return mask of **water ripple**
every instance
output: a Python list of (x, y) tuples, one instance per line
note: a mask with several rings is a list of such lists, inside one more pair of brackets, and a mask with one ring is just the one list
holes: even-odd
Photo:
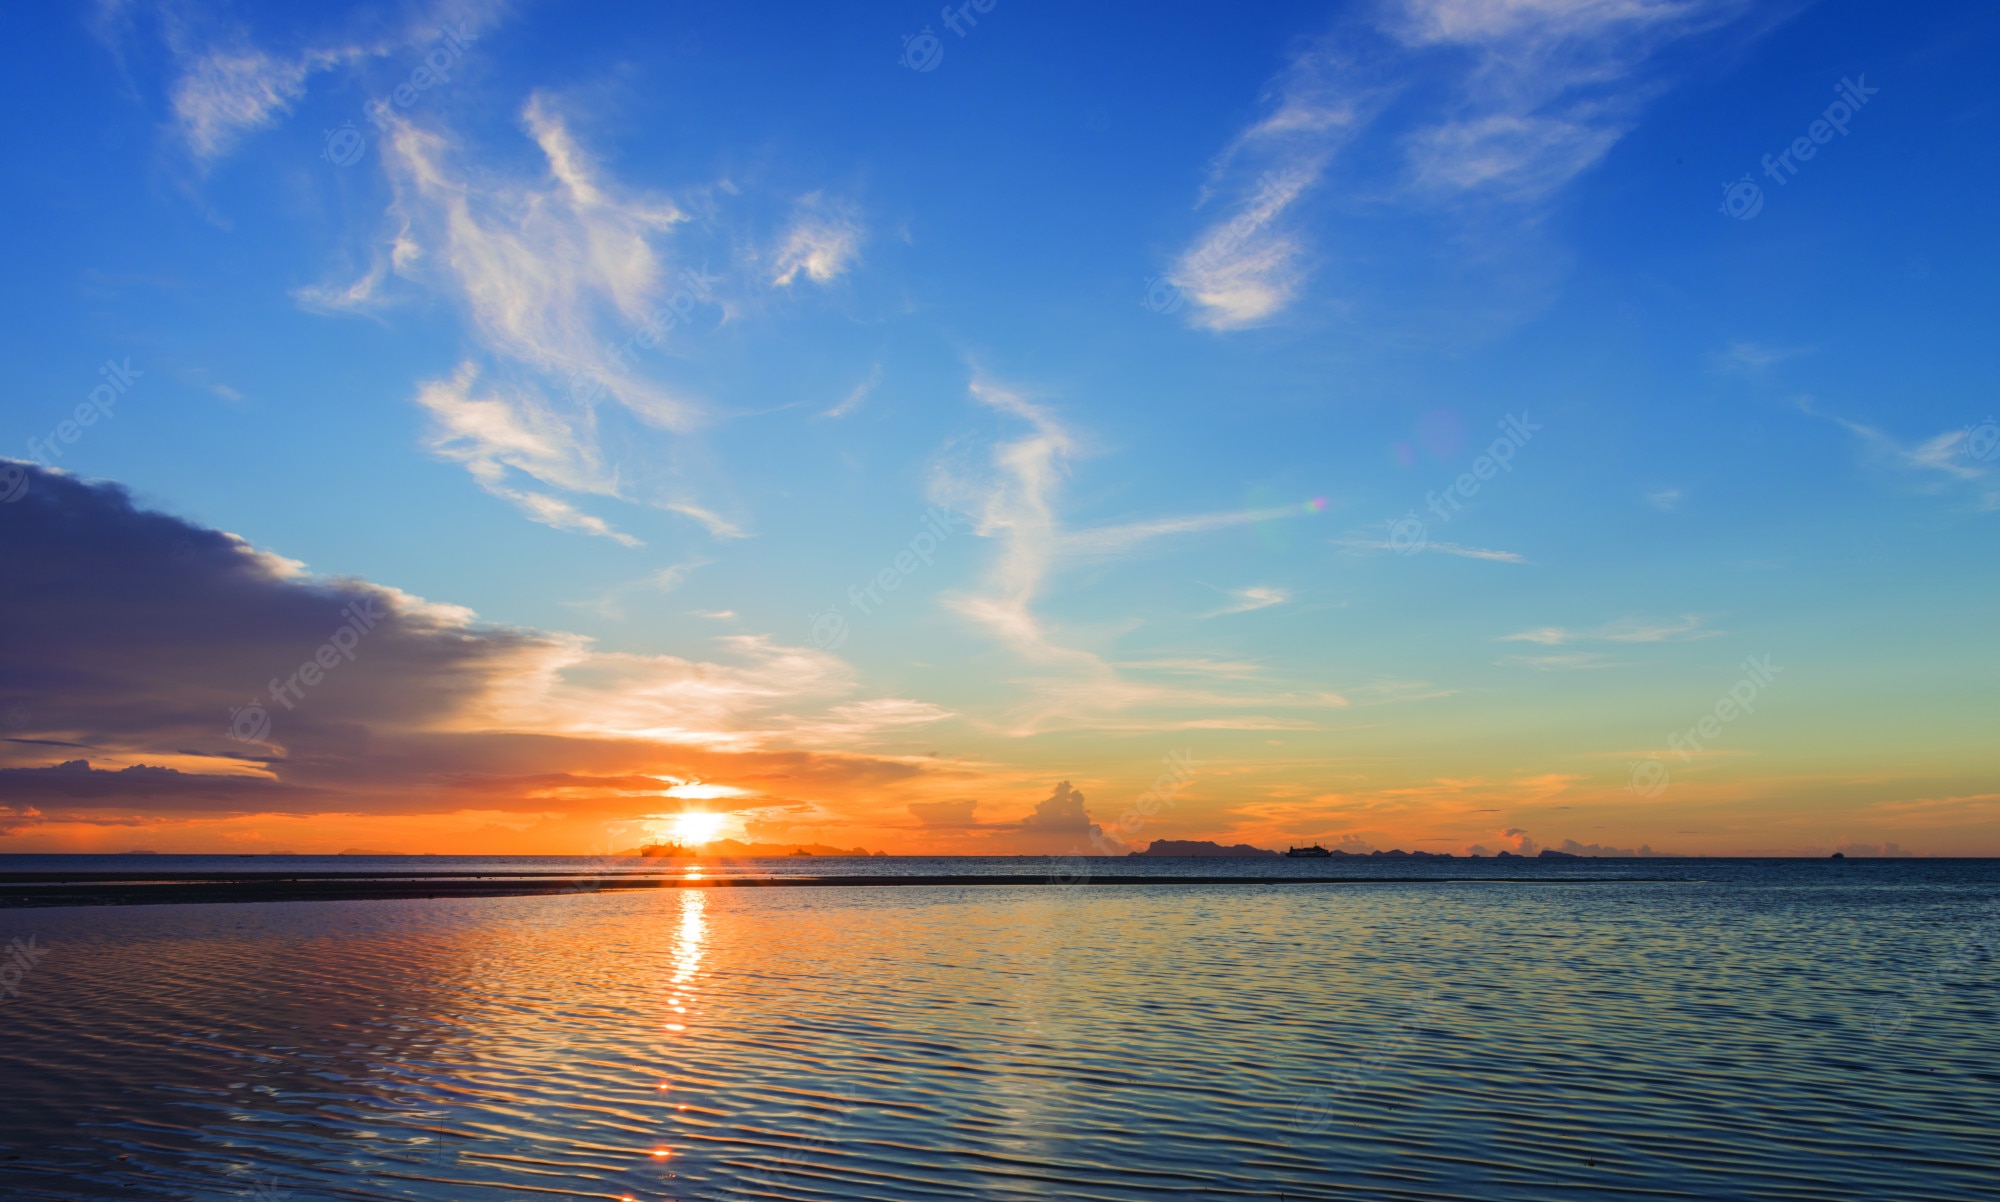
[(1712, 868), (1695, 884), (1615, 883), (1532, 891), (1480, 885), (1379, 885), (1331, 892), (1259, 886), (1101, 892), (1035, 888), (749, 891), (14, 912), (17, 930), (50, 949), (0, 1011), (6, 1142), (0, 1193), (25, 1199), (786, 1199), (1550, 1198), (1962, 1199), (1993, 1195), (2000, 1168), (1994, 943), (2000, 875), (1991, 864), (1856, 874), (1815, 866)]

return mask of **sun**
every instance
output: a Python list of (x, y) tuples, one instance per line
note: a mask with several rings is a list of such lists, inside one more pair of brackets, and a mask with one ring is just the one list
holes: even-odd
[(717, 838), (726, 819), (726, 815), (697, 811), (688, 811), (674, 816), (670, 822), (673, 840), (684, 845), (698, 845), (710, 842)]

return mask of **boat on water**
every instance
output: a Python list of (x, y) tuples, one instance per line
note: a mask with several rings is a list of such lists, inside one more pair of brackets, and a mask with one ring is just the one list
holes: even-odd
[(647, 858), (670, 857), (692, 857), (698, 854), (696, 849), (675, 842), (659, 844), (651, 844), (643, 846), (639, 849), (639, 854)]
[(1285, 855), (1290, 858), (1331, 858), (1332, 852), (1316, 844), (1305, 848), (1295, 847), (1290, 847)]

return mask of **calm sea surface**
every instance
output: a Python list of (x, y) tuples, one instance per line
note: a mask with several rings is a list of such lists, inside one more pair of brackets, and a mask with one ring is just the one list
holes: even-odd
[[(960, 887), (646, 891), (493, 899), (0, 910), (0, 938), (33, 950), (0, 1013), (0, 1197), (43, 1199), (1017, 1199), (2000, 1198), (2000, 863), (1605, 861), (1548, 865), (1158, 861), (1148, 871), (1687, 878), (1299, 886)], [(1022, 872), (1023, 860), (815, 862), (818, 871)], [(1092, 870), (1129, 872), (1143, 861), (1096, 861)], [(205, 865), (241, 871), (270, 864), (230, 858)], [(519, 870), (521, 861), (439, 862)], [(538, 861), (563, 872), (595, 861)]]

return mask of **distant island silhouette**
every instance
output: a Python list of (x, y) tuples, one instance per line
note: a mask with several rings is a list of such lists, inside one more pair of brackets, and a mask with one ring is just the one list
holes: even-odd
[[(1328, 850), (1316, 844), (1309, 847), (1291, 847), (1284, 853), (1243, 844), (1224, 846), (1209, 840), (1173, 840), (1159, 839), (1144, 850), (1128, 853), (1133, 857), (1193, 858), (1349, 858), (1394, 859), (1458, 859), (1453, 853), (1394, 849), (1386, 851), (1352, 852), (1339, 849)], [(1533, 857), (1500, 850), (1493, 858), (1508, 859), (1575, 860), (1587, 857), (1546, 848)], [(1475, 854), (1467, 858), (1484, 858)]]
[(852, 858), (886, 856), (887, 852), (871, 852), (863, 848), (845, 849), (813, 843), (748, 843), (732, 839), (721, 839), (698, 845), (684, 845), (674, 842), (648, 844), (627, 853), (648, 858), (763, 858), (805, 856)]
[(1225, 847), (1212, 841), (1200, 840), (1162, 840), (1154, 841), (1146, 850), (1131, 852), (1130, 856), (1165, 857), (1276, 858), (1281, 853), (1244, 844)]

